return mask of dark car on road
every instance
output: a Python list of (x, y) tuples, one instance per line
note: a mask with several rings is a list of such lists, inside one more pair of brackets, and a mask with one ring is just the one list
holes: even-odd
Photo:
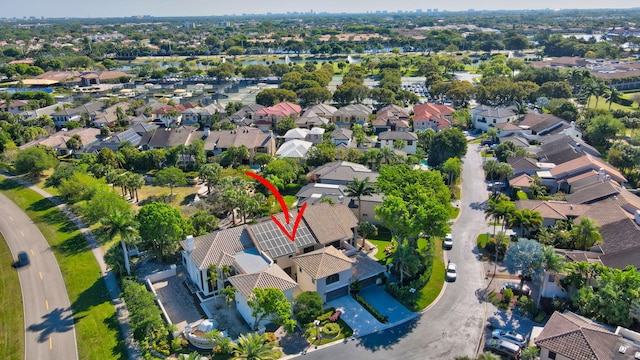
[(15, 264), (16, 267), (21, 267), (29, 265), (30, 263), (29, 257), (27, 253), (23, 251), (20, 251), (17, 256), (17, 260)]

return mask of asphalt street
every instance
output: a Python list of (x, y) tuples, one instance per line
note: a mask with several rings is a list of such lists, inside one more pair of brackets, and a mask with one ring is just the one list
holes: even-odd
[(29, 256), (31, 264), (17, 269), (21, 286), (25, 319), (25, 360), (62, 359), (68, 360), (78, 359), (74, 325), (70, 304), (65, 285), (57, 262), (44, 237), (38, 228), (22, 210), (4, 195), (0, 193), (0, 207), (2, 215), (0, 219), (0, 230), (6, 240), (15, 259), (19, 251), (25, 251)]
[(390, 329), (307, 353), (297, 359), (352, 359), (356, 360), (395, 359), (453, 359), (459, 356), (475, 357), (484, 328), (486, 316), (486, 304), (481, 300), (485, 287), (483, 270), (476, 248), (476, 237), (487, 228), (483, 209), (488, 198), (482, 167), (482, 158), (477, 144), (470, 144), (467, 154), (464, 159), (462, 178), (461, 210), (458, 219), (452, 227), (454, 242), (453, 248), (447, 252), (448, 259), (457, 264), (458, 277), (456, 282), (447, 283), (442, 296), (421, 317)]

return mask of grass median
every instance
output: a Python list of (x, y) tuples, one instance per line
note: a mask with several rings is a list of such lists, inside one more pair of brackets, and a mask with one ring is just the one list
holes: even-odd
[(63, 276), (73, 312), (79, 359), (127, 359), (127, 354), (114, 307), (111, 303), (100, 269), (84, 237), (71, 221), (49, 201), (38, 194), (8, 179), (0, 178), (0, 191), (22, 208), (43, 233), (55, 255)]
[(5, 240), (0, 233), (0, 317), (3, 321), (0, 321), (0, 358), (8, 360), (19, 360), (24, 358), (24, 319), (22, 298), (19, 279), (15, 268), (12, 266), (15, 261)]

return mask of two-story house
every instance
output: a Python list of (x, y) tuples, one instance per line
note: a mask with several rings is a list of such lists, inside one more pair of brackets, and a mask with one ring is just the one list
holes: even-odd
[(282, 102), (272, 106), (263, 108), (255, 113), (255, 117), (252, 124), (264, 132), (275, 131), (277, 123), (286, 118), (291, 118), (295, 120), (299, 117), (302, 110), (299, 105), (288, 102)]
[(90, 120), (100, 113), (104, 107), (104, 104), (101, 102), (90, 102), (74, 108), (64, 108), (57, 111), (51, 114), (51, 117), (56, 127), (60, 128), (64, 124), (68, 122), (77, 122), (81, 120), (82, 114), (87, 114)]
[(496, 124), (516, 121), (518, 117), (515, 110), (515, 106), (506, 107), (502, 106), (495, 107), (484, 105), (479, 105), (471, 109), (472, 120), (475, 128), (483, 131), (487, 131), (490, 125), (494, 125)]
[(354, 124), (364, 125), (362, 126), (368, 125), (369, 118), (372, 113), (372, 109), (364, 105), (360, 104), (351, 104), (340, 108), (332, 114), (331, 118), (331, 122), (335, 124), (336, 126), (341, 127), (351, 128)]
[(403, 151), (408, 154), (415, 154), (417, 149), (418, 136), (415, 133), (406, 131), (386, 131), (379, 134), (378, 139), (378, 143), (380, 147), (389, 147), (395, 150), (396, 146), (395, 145), (396, 141), (402, 141), (402, 147), (397, 149)]
[(384, 131), (408, 131), (410, 119), (409, 111), (394, 104), (391, 104), (380, 109), (376, 112), (376, 116), (372, 123), (374, 133), (377, 134)]
[(24, 100), (12, 100), (8, 102), (4, 101), (0, 102), (0, 112), (8, 112), (12, 114), (17, 114), (23, 111), (28, 104), (28, 101)]
[(450, 128), (453, 118), (454, 109), (446, 105), (430, 103), (424, 103), (413, 106), (413, 110), (414, 114), (413, 119), (413, 127), (414, 131), (424, 131), (429, 128), (438, 131)]

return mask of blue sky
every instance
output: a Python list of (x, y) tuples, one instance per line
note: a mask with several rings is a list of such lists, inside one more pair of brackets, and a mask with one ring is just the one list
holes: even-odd
[(480, 2), (476, 0), (458, 0), (444, 3), (436, 1), (397, 0), (393, 1), (383, 0), (257, 0), (240, 0), (228, 2), (217, 0), (110, 0), (106, 1), (82, 0), (2, 0), (11, 3), (11, 6), (3, 6), (0, 17), (22, 17), (26, 16), (49, 17), (118, 17), (138, 15), (166, 16), (223, 15), (249, 13), (253, 14), (274, 13), (283, 13), (289, 11), (341, 12), (360, 13), (383, 10), (392, 11), (421, 9), (425, 11), (430, 8), (438, 8), (442, 10), (458, 11), (473, 8), (477, 10), (505, 10), (559, 8), (571, 9), (578, 8), (623, 8), (640, 7), (638, 0), (619, 0), (607, 2), (600, 0), (540, 0), (534, 1), (526, 0), (495, 0)]

